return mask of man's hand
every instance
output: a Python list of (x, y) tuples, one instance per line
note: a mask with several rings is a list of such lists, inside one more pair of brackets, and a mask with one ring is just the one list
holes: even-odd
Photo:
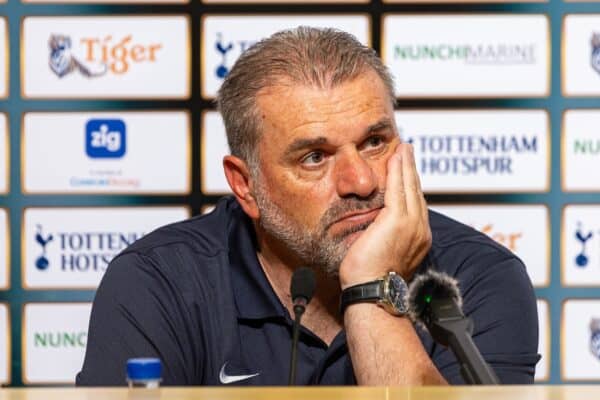
[[(375, 280), (393, 269), (407, 281), (431, 246), (431, 235), (426, 204), (420, 187), (411, 144), (399, 144), (387, 164), (386, 189), (383, 208), (374, 221), (351, 246), (340, 267), (340, 281), (342, 290), (350, 286)], [(355, 303), (346, 309), (343, 316), (347, 337), (347, 343), (358, 385), (429, 385), (446, 383), (426, 352), (409, 319), (392, 315), (374, 303)]]
[(400, 142), (392, 156), (388, 159), (387, 168), (386, 189), (383, 208), (374, 221), (351, 246), (339, 269), (340, 284), (342, 289), (358, 284), (372, 281), (383, 276), (389, 271), (393, 270), (408, 280), (431, 246), (431, 231), (429, 225), (427, 208), (416, 169), (412, 145)]

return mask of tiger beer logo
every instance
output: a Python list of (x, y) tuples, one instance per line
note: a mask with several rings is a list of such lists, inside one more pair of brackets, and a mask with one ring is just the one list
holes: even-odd
[(493, 223), (488, 223), (478, 228), (481, 232), (487, 235), (497, 242), (508, 248), (510, 250), (514, 252), (518, 251), (518, 245), (520, 240), (523, 236), (523, 232), (517, 230), (509, 231), (502, 231), (496, 228)]
[(89, 78), (101, 76), (110, 73), (117, 75), (122, 75), (128, 72), (133, 65), (143, 63), (152, 63), (156, 62), (163, 47), (162, 43), (138, 43), (132, 34), (121, 37), (117, 37), (109, 34), (101, 37), (84, 37), (74, 42), (70, 36), (58, 34), (52, 34), (48, 42), (50, 54), (49, 64), (51, 69), (57, 76), (62, 77), (76, 71)]

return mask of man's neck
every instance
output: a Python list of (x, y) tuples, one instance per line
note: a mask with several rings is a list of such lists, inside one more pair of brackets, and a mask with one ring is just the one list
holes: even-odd
[[(339, 306), (340, 286), (337, 278), (328, 276), (320, 270), (315, 269), (316, 291), (302, 318), (302, 324), (329, 345), (342, 327), (342, 321), (339, 312)], [(291, 265), (285, 262), (271, 250), (266, 243), (261, 243), (260, 249), (257, 253), (258, 259), (273, 290), (293, 318), (293, 305), (290, 292), (290, 286), (293, 273), (300, 265)]]

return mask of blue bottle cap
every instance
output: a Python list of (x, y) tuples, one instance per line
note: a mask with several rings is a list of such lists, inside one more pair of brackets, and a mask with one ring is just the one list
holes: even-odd
[(134, 358), (127, 361), (127, 378), (131, 380), (151, 380), (160, 379), (162, 370), (161, 363), (160, 359), (156, 358)]

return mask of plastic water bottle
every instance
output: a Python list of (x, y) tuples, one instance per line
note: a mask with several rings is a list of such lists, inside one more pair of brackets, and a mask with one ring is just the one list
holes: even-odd
[(162, 369), (161, 362), (159, 358), (134, 358), (127, 361), (127, 380), (129, 388), (143, 388), (154, 389), (160, 387)]

